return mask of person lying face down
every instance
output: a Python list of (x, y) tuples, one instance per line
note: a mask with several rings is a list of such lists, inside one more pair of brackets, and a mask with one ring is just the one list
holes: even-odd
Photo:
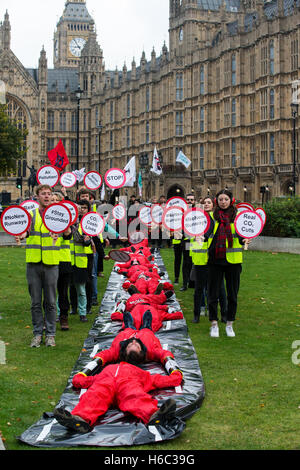
[[(88, 389), (80, 398), (79, 402), (75, 408), (70, 412), (64, 408), (56, 408), (54, 412), (54, 416), (59, 423), (71, 430), (81, 433), (86, 433), (92, 431), (99, 418), (105, 414), (110, 407), (118, 407), (121, 411), (130, 413), (139, 419), (146, 425), (152, 425), (161, 424), (175, 417), (176, 403), (173, 399), (167, 399), (159, 409), (158, 405), (158, 401), (149, 394), (150, 391), (159, 388), (164, 388), (175, 387), (181, 384), (182, 380), (182, 374), (178, 371), (174, 371), (172, 375), (168, 376), (164, 376), (160, 374), (151, 374), (134, 365), (127, 362), (121, 362), (117, 364), (109, 365), (99, 374), (92, 377), (88, 377), (78, 374), (73, 378), (73, 383), (74, 387)], [(136, 345), (132, 341), (131, 346), (132, 350), (136, 349)]]

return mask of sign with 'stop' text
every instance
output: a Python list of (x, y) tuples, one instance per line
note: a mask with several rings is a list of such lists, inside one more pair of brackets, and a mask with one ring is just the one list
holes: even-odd
[(24, 208), (20, 206), (11, 206), (4, 210), (1, 216), (1, 224), (4, 231), (10, 235), (14, 236), (18, 236), (23, 234), (28, 230), (30, 225), (31, 219), (29, 212)]
[(99, 214), (95, 212), (90, 212), (84, 216), (81, 220), (81, 227), (83, 232), (87, 235), (91, 237), (95, 237), (103, 233), (106, 224), (104, 218)]
[(43, 222), (46, 228), (52, 233), (56, 234), (60, 234), (66, 231), (70, 227), (72, 220), (71, 212), (66, 206), (60, 203), (54, 203), (46, 208), (43, 214)]
[(170, 207), (165, 209), (163, 214), (162, 221), (163, 226), (168, 230), (173, 231), (177, 231), (182, 229), (183, 225), (183, 210), (181, 207), (173, 206), (175, 207)]
[(183, 219), (183, 226), (184, 232), (188, 235), (192, 237), (197, 237), (202, 235), (208, 231), (210, 224), (210, 218), (208, 214), (203, 210), (199, 208), (193, 208), (185, 212)]
[(84, 184), (86, 188), (90, 190), (95, 191), (101, 187), (103, 182), (103, 178), (102, 177), (99, 173), (95, 171), (91, 171), (86, 174), (84, 178)]
[(71, 188), (76, 185), (77, 179), (77, 178), (75, 174), (70, 172), (65, 172), (67, 173), (62, 174), (60, 178), (60, 182), (63, 187), (67, 188)]
[(27, 210), (29, 212), (39, 208), (39, 203), (37, 201), (33, 200), (26, 200), (21, 203), (20, 206)]
[(56, 186), (60, 178), (59, 172), (55, 167), (48, 165), (47, 165), (40, 168), (37, 173), (37, 180), (40, 185), (48, 185), (52, 187)]
[(253, 211), (244, 211), (239, 213), (236, 218), (234, 223), (237, 234), (243, 238), (250, 239), (254, 238), (260, 235), (263, 229), (264, 224), (262, 218), (257, 212)]
[(111, 168), (113, 169), (108, 170), (105, 175), (105, 181), (106, 185), (112, 189), (119, 189), (121, 188), (125, 185), (126, 181), (126, 175), (125, 171), (118, 168)]

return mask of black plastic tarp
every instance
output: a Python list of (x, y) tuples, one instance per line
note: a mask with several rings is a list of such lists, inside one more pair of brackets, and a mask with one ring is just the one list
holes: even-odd
[[(184, 375), (184, 382), (180, 387), (157, 390), (151, 393), (160, 403), (170, 397), (175, 399), (177, 406), (176, 417), (166, 425), (153, 426), (147, 427), (133, 416), (122, 412), (116, 409), (111, 409), (100, 419), (91, 433), (81, 435), (68, 430), (59, 424), (55, 419), (52, 412), (45, 412), (40, 420), (23, 433), (18, 439), (22, 442), (32, 446), (53, 448), (86, 446), (101, 447), (117, 447), (147, 444), (174, 439), (182, 433), (186, 426), (185, 420), (194, 414), (200, 407), (205, 395), (205, 388), (197, 356), (190, 338), (185, 319), (164, 322), (163, 328), (155, 333), (163, 347), (173, 352), (180, 368)], [(100, 350), (109, 348), (113, 340), (120, 331), (122, 322), (115, 322), (111, 320), (111, 314), (120, 299), (130, 297), (122, 288), (124, 277), (112, 271), (101, 305), (99, 314), (94, 323), (84, 344), (80, 355), (71, 373), (66, 387), (57, 406), (64, 406), (71, 411), (79, 401), (80, 393), (72, 388), (72, 379), (75, 374), (83, 370), (86, 365), (96, 353)], [(142, 367), (152, 373), (167, 373), (159, 363), (147, 363)], [(160, 271), (165, 272), (163, 279), (170, 282), (162, 259), (159, 253), (155, 253), (155, 262), (159, 265)], [(175, 296), (167, 302), (178, 310), (182, 310)]]

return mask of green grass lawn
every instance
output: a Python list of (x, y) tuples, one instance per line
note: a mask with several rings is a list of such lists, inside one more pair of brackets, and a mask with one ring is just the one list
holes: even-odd
[[(176, 286), (176, 293), (189, 327), (189, 333), (197, 353), (206, 388), (206, 396), (201, 408), (187, 423), (186, 429), (178, 439), (153, 446), (144, 446), (138, 449), (166, 450), (261, 449), (300, 449), (300, 400), (299, 389), (300, 365), (292, 363), (292, 356), (296, 351), (291, 347), (294, 341), (300, 341), (300, 255), (263, 253), (250, 251), (245, 253), (238, 308), (237, 320), (235, 326), (236, 338), (226, 338), (224, 324), (220, 324), (220, 339), (209, 338), (209, 321), (202, 316), (199, 324), (193, 324), (193, 289), (182, 293)], [(1, 284), (0, 311), (0, 338), (6, 345), (6, 365), (0, 365), (0, 431), (8, 450), (33, 449), (18, 442), (16, 437), (37, 421), (45, 411), (52, 411), (64, 390), (71, 371), (79, 355), (97, 312), (96, 306), (88, 324), (79, 323), (78, 317), (70, 317), (70, 332), (57, 331), (56, 348), (33, 349), (29, 347), (32, 336), (30, 302), (25, 275), (25, 250), (21, 248), (1, 248), (0, 280)], [(168, 273), (173, 280), (173, 251), (165, 249), (162, 253)], [(100, 300), (104, 292), (113, 264), (108, 261), (105, 265), (105, 278), (99, 278)], [(300, 362), (300, 350), (297, 356)]]

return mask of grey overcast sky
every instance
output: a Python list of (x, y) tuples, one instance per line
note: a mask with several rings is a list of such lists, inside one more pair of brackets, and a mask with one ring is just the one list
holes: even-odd
[[(98, 42), (103, 51), (106, 70), (121, 69), (126, 61), (127, 68), (130, 69), (133, 56), (139, 65), (139, 62), (144, 49), (147, 59), (149, 61), (153, 47), (159, 56), (165, 40), (167, 46), (169, 46), (168, 39), (169, 15), (169, 0), (86, 0), (87, 10), (93, 18), (96, 26)], [(49, 68), (53, 68), (53, 35), (57, 24), (64, 10), (66, 0), (1, 0), (0, 11), (0, 21), (3, 21), (6, 10), (8, 11), (11, 25), (11, 49), (17, 57), (26, 68), (37, 68), (42, 45), (46, 50)]]

